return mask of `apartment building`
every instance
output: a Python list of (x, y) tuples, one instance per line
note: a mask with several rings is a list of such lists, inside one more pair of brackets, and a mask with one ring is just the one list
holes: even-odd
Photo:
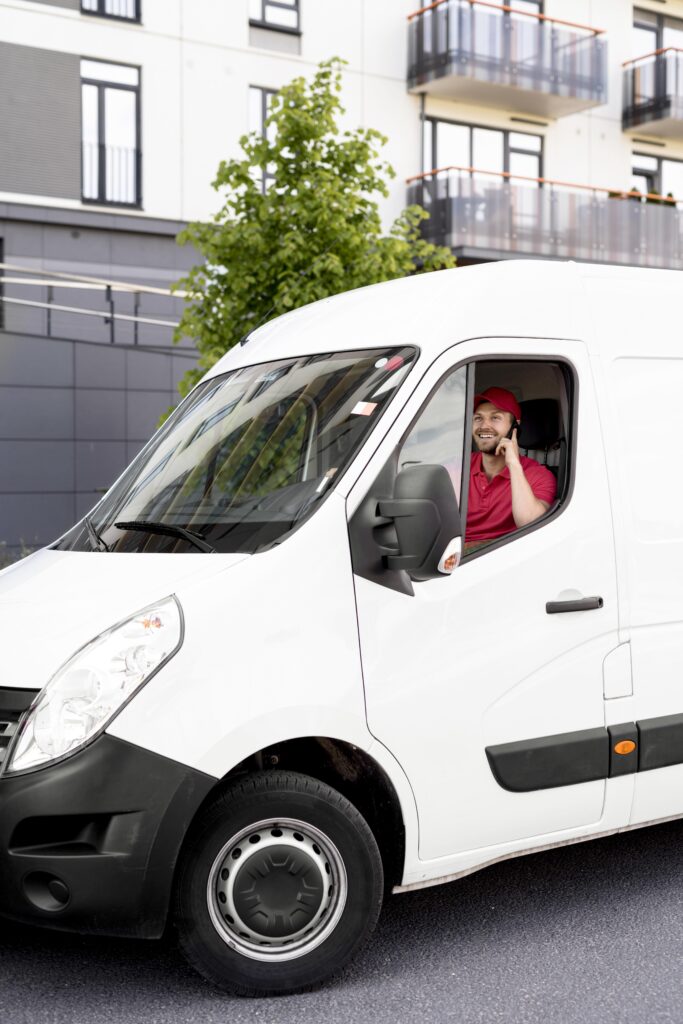
[(522, 256), (582, 259), (683, 269), (683, 81), (683, 0), (512, 0), (506, 5), (483, 0), (347, 0), (0, 0), (0, 539), (11, 553), (48, 542), (88, 509), (149, 436), (161, 412), (175, 399), (175, 384), (193, 360), (192, 348), (170, 346), (182, 301), (167, 290), (195, 258), (174, 239), (188, 220), (210, 217), (219, 202), (210, 184), (220, 160), (238, 153), (241, 134), (263, 130), (270, 99), (282, 84), (335, 54), (344, 58), (344, 126), (376, 126), (390, 138), (385, 153), (397, 172), (383, 210), (388, 223), (409, 200), (430, 210), (425, 235), (454, 249), (461, 263)]

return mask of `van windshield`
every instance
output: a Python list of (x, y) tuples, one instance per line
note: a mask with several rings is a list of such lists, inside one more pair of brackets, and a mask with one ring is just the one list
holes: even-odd
[(278, 540), (317, 507), (366, 438), (413, 363), (417, 351), (411, 347), (331, 353), (283, 360), (238, 369), (201, 383), (176, 410), (91, 514), (55, 545), (59, 549), (140, 552), (185, 552), (189, 551), (254, 552)]

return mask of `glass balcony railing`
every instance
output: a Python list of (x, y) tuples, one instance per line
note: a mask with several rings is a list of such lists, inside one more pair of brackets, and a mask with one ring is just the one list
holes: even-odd
[(482, 0), (438, 0), (409, 16), (408, 83), (410, 89), (435, 95), (496, 106), (504, 105), (523, 112), (556, 117), (605, 103), (607, 98), (606, 43), (601, 30)]
[(623, 126), (625, 130), (645, 125), (649, 134), (683, 138), (683, 49), (669, 47), (627, 62), (624, 66)]
[(481, 260), (520, 255), (683, 270), (683, 203), (659, 196), (590, 187), (460, 167), (448, 167), (417, 176), (408, 180), (408, 202), (422, 205), (431, 216), (422, 224), (423, 236), (430, 241), (447, 246), (464, 259)]

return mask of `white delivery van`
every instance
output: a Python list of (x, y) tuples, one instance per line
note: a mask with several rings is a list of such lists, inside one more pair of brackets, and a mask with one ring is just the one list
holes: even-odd
[[(84, 932), (155, 937), (173, 920), (188, 959), (206, 978), (237, 993), (277, 993), (308, 988), (340, 970), (372, 932), (384, 895), (456, 878), (504, 858), (683, 815), (683, 486), (677, 468), (683, 389), (682, 276), (675, 272), (519, 261), (427, 274), (330, 298), (270, 322), (218, 362), (85, 519), (52, 545), (4, 571), (0, 579), (2, 670), (0, 693), (0, 911), (13, 919)], [(557, 476), (557, 498), (541, 519), (469, 552), (464, 546), (474, 394), (492, 385), (512, 390), (522, 409), (519, 444)]]

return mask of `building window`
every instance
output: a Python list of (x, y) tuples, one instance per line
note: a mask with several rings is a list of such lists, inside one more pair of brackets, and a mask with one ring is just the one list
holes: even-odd
[(635, 51), (637, 56), (644, 56), (666, 48), (683, 48), (683, 20), (646, 10), (635, 8), (634, 13), (634, 21)]
[(683, 161), (670, 159), (652, 155), (639, 153), (633, 153), (632, 179), (631, 188), (644, 194), (651, 194), (672, 197), (678, 200), (683, 200)]
[(543, 177), (543, 139), (540, 135), (524, 132), (497, 129), (428, 118), (424, 124), (424, 172), (449, 167), (508, 174), (537, 179)]
[(81, 9), (82, 13), (99, 15), (100, 16), (139, 22), (141, 18), (141, 0), (81, 0)]
[[(272, 144), (275, 140), (276, 133), (274, 124), (266, 126), (266, 121), (269, 115), (273, 98), (277, 95), (277, 91), (269, 88), (249, 86), (249, 130), (263, 136)], [(265, 192), (274, 179), (275, 169), (272, 165), (268, 165), (258, 179), (261, 185), (262, 191)]]
[(509, 2), (504, 5), (509, 7), (514, 11), (519, 11), (536, 16), (543, 15), (543, 4), (542, 0), (509, 0)]
[(301, 30), (300, 23), (300, 0), (250, 0), (250, 25), (275, 30), (300, 34)]
[(140, 106), (139, 99), (139, 68), (82, 59), (81, 64), (82, 98), (82, 196), (84, 201), (131, 206), (139, 206), (141, 202), (141, 155), (139, 141)]

